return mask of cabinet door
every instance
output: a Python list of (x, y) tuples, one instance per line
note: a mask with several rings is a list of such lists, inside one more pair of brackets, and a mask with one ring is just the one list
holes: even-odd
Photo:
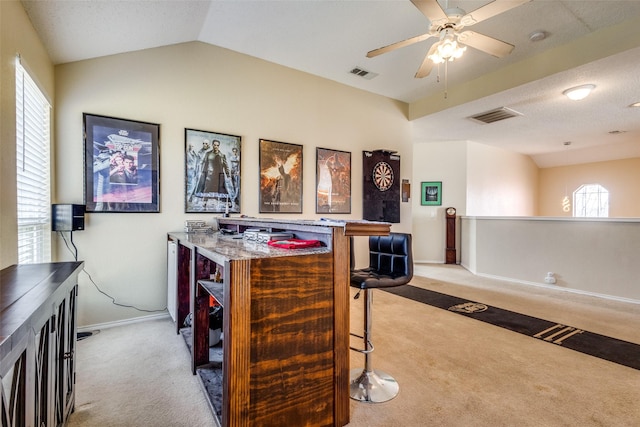
[(52, 321), (48, 319), (35, 335), (35, 369), (34, 398), (34, 416), (34, 426), (46, 426), (51, 425), (51, 391), (50, 382), (52, 353), (51, 350), (51, 339), (52, 341), (51, 327)]
[[(1, 403), (0, 407), (1, 425), (4, 427), (21, 427), (26, 425), (26, 393), (27, 353), (25, 345), (24, 349), (10, 366), (7, 372), (0, 372), (0, 395)], [(9, 359), (8, 357), (2, 363)], [(0, 366), (4, 365), (0, 362)]]
[(75, 401), (75, 361), (76, 339), (76, 306), (77, 284), (70, 292), (57, 308), (55, 339), (56, 346), (55, 359), (54, 385), (55, 399), (55, 424), (59, 426), (64, 425), (65, 421), (73, 409)]

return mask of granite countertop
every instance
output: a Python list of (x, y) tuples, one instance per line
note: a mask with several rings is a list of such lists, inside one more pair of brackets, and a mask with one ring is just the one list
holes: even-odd
[(198, 248), (204, 255), (219, 256), (229, 260), (236, 260), (260, 258), (268, 258), (317, 254), (330, 253), (330, 249), (324, 246), (315, 248), (291, 249), (276, 248), (269, 246), (265, 243), (243, 239), (241, 234), (229, 235), (223, 235), (218, 232), (212, 233), (198, 233), (170, 232), (168, 235), (178, 240), (185, 246)]
[(276, 248), (269, 246), (265, 243), (244, 239), (242, 234), (222, 234), (221, 232), (203, 233), (169, 232), (169, 236), (179, 241), (183, 245), (190, 248), (197, 248), (200, 253), (216, 262), (222, 262), (226, 260), (236, 260), (260, 258), (270, 258), (331, 253), (331, 236), (337, 229), (346, 236), (387, 235), (390, 230), (390, 223), (368, 221), (364, 220), (347, 220), (324, 218), (318, 220), (290, 219), (275, 219), (240, 217), (231, 217), (227, 218), (217, 218), (218, 224), (222, 228), (238, 232), (248, 227), (253, 227), (276, 231), (290, 232), (296, 237), (304, 239), (316, 239), (322, 241), (324, 246), (315, 248), (293, 249)]
[(387, 235), (390, 231), (391, 223), (363, 220), (333, 218), (307, 219), (292, 219), (241, 217), (230, 217), (226, 218), (216, 218), (219, 225), (235, 225), (252, 226), (274, 228), (281, 228), (287, 230), (293, 230), (310, 231), (321, 234), (332, 234), (331, 228), (335, 228), (342, 229), (346, 235), (354, 236), (357, 235)]

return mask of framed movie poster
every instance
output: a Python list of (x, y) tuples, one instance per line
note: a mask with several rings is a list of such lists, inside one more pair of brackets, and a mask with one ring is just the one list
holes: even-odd
[(320, 148), (316, 148), (316, 213), (330, 213), (347, 214), (351, 213), (351, 153), (342, 151)]
[(85, 173), (84, 180), (86, 212), (159, 212), (159, 124), (149, 123), (83, 113), (85, 159), (84, 164)]
[(259, 148), (260, 186), (259, 199), (259, 213), (302, 213), (302, 186), (303, 146), (301, 145), (259, 139)]
[(241, 175), (240, 171), (241, 147), (241, 137), (237, 136), (192, 129), (185, 129), (185, 213), (240, 213), (241, 193)]

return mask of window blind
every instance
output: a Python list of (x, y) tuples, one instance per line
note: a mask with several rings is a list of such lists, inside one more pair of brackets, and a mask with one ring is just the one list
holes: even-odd
[(17, 206), (18, 246), (18, 264), (25, 264), (51, 261), (50, 179), (50, 106), (46, 98), (18, 60), (16, 64), (16, 100)]

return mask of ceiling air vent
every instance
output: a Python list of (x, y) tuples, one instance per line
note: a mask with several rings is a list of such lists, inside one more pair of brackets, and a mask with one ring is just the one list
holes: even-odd
[(355, 66), (357, 67), (355, 67), (349, 71), (350, 73), (363, 78), (370, 80), (379, 75), (377, 74), (379, 73), (374, 73), (366, 70), (361, 67)]
[(504, 107), (499, 108), (495, 109), (472, 116), (467, 118), (483, 123), (487, 124), (511, 118), (523, 115), (514, 110)]

